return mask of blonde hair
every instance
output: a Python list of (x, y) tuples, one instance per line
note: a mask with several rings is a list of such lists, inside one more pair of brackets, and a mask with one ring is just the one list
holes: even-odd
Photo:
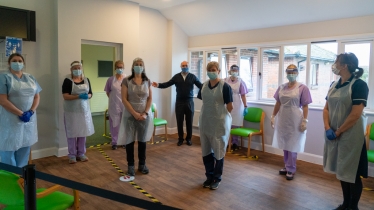
[(221, 70), (218, 62), (214, 61), (212, 61), (208, 63), (207, 66), (207, 70), (209, 70), (213, 67), (216, 67), (219, 72)]
[(124, 66), (124, 62), (121, 60), (117, 60), (114, 65), (114, 69), (116, 69), (116, 66), (119, 64), (123, 64)]

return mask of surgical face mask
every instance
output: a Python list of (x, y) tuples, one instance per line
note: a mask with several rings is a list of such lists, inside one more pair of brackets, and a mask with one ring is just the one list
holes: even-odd
[(134, 70), (135, 74), (141, 74), (143, 71), (143, 67), (141, 66), (134, 66)]
[(294, 82), (296, 79), (298, 75), (296, 74), (287, 74), (287, 78), (290, 82)]
[(72, 72), (74, 76), (78, 76), (82, 75), (82, 70), (78, 69), (79, 70), (72, 70)]
[(207, 72), (207, 76), (211, 79), (209, 80), (215, 80), (218, 76), (218, 72)]
[(189, 69), (188, 67), (183, 67), (185, 68), (181, 68), (182, 72), (186, 73), (187, 71), (188, 73)]
[(336, 64), (333, 64), (331, 68), (332, 68), (332, 72), (336, 75), (339, 75), (340, 71), (340, 70), (336, 68)]
[(236, 77), (238, 77), (238, 72), (231, 72), (231, 76)]
[(123, 74), (124, 69), (116, 69), (116, 73), (120, 75)]
[(19, 71), (23, 69), (24, 65), (23, 63), (17, 62), (11, 62), (11, 69), (13, 69), (15, 71)]

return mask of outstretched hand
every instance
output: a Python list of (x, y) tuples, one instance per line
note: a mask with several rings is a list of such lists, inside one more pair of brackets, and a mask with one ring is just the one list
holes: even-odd
[(152, 82), (152, 86), (154, 87), (158, 87), (158, 83), (154, 82)]

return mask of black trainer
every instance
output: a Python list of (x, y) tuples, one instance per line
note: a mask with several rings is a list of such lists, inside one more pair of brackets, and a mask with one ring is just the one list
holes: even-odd
[(203, 183), (203, 187), (205, 188), (209, 188), (213, 180), (209, 179), (208, 179)]
[(238, 145), (237, 144), (233, 144), (232, 147), (233, 152), (234, 151), (238, 149)]
[(116, 150), (117, 149), (117, 145), (112, 145), (112, 150)]
[(188, 146), (191, 146), (192, 145), (192, 141), (190, 140), (186, 140)]
[(210, 186), (211, 191), (212, 190), (214, 190), (218, 189), (218, 187), (220, 183), (221, 182), (215, 181), (213, 181)]
[(149, 170), (146, 165), (139, 165), (138, 167), (138, 171), (139, 171), (144, 174), (148, 174), (149, 172)]
[(285, 168), (283, 168), (279, 170), (279, 174), (282, 175), (286, 175), (287, 173), (287, 169)]
[(181, 146), (183, 144), (183, 140), (178, 140), (177, 146)]
[(131, 176), (135, 176), (135, 170), (134, 166), (128, 166), (128, 170), (127, 175)]
[(350, 209), (348, 208), (342, 204), (340, 205), (336, 208), (332, 210), (343, 210)]

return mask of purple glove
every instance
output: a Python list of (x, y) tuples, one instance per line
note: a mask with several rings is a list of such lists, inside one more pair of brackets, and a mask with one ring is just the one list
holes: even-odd
[(34, 113), (32, 110), (28, 110), (30, 111), (24, 112), (22, 116), (19, 116), (19, 119), (24, 122), (29, 122), (31, 117)]
[(333, 140), (337, 138), (337, 136), (336, 136), (334, 131), (330, 128), (331, 129), (326, 130), (326, 136), (329, 140)]

